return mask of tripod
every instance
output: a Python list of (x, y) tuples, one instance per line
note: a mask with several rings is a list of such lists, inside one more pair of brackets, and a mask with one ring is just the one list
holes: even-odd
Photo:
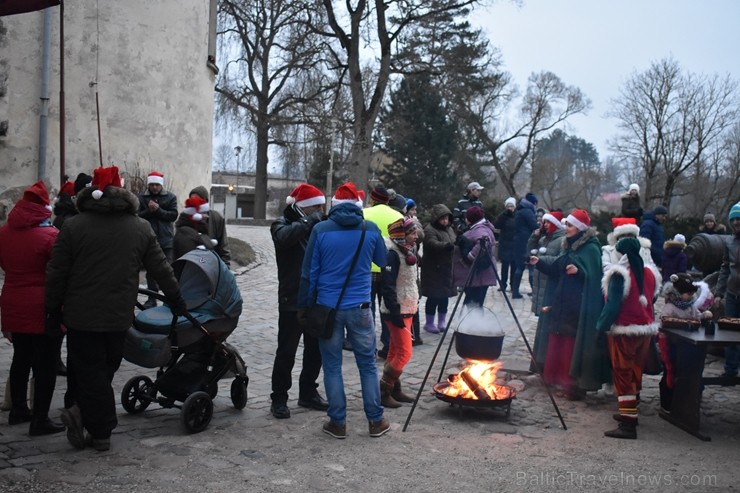
[[(452, 311), (448, 319), (447, 324), (429, 365), (403, 427), (402, 432), (406, 431), (433, 367), (456, 313), (465, 289), (469, 287), (481, 259), (485, 254), (492, 265), (497, 284), (501, 282), (494, 260), (488, 238), (482, 236), (479, 240), (480, 247), (479, 252), (469, 269), (465, 283), (458, 295)], [(564, 430), (568, 430), (563, 417), (549, 387), (544, 381), (543, 370), (537, 362), (535, 358), (531, 347), (506, 292), (502, 290), (501, 292), (522, 337), (533, 365), (535, 367)], [(453, 331), (437, 382), (441, 381), (457, 331)]]

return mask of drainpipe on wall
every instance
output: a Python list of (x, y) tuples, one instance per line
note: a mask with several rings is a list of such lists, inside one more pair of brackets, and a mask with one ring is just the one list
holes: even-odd
[(38, 152), (38, 180), (46, 180), (47, 176), (46, 169), (46, 163), (48, 128), (49, 94), (50, 53), (51, 43), (52, 9), (48, 8), (44, 10), (44, 17), (42, 55), (41, 93), (40, 95), (41, 103)]

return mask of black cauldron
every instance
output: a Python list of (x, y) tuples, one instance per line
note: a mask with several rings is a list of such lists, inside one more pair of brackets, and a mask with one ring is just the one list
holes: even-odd
[(461, 357), (467, 360), (490, 361), (494, 361), (500, 357), (502, 349), (504, 335), (495, 336), (472, 335), (459, 332), (455, 332), (455, 346), (457, 354)]

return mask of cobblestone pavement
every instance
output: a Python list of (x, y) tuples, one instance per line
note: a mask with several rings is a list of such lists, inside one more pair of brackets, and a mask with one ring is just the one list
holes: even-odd
[[(643, 391), (638, 441), (603, 438), (603, 431), (614, 427), (615, 398), (601, 392), (588, 394), (583, 401), (571, 402), (554, 395), (568, 429), (564, 430), (538, 377), (527, 374), (528, 360), (526, 345), (500, 292), (491, 289), (485, 305), (507, 329), (501, 360), (506, 370), (500, 375), (519, 391), (508, 416), (503, 409), (455, 408), (433, 397), (430, 386), (461, 363), (453, 348), (445, 372), (440, 368), (449, 347), (449, 336), (440, 347), (440, 335), (423, 334), (424, 345), (417, 346), (403, 378), (406, 389), (418, 390), (438, 346), (440, 351), (406, 433), (401, 431), (411, 406), (385, 411), (393, 430), (381, 439), (369, 439), (362, 409), (359, 379), (352, 355), (345, 351), (344, 370), (348, 401), (348, 439), (339, 442), (320, 432), (324, 413), (302, 409), (296, 405), (300, 357), (296, 363), (290, 420), (275, 420), (269, 413), (270, 378), (277, 336), (277, 280), (273, 248), (268, 227), (229, 226), (230, 235), (250, 242), (259, 260), (239, 273), (237, 279), (246, 305), (238, 326), (229, 339), (247, 362), (250, 381), (248, 406), (240, 412), (233, 408), (229, 395), (230, 380), (221, 381), (211, 424), (204, 432), (190, 436), (183, 429), (179, 410), (152, 406), (142, 414), (129, 415), (119, 406), (119, 425), (113, 434), (111, 451), (73, 450), (63, 434), (30, 439), (25, 425), (7, 426), (7, 412), (0, 413), (0, 490), (5, 491), (290, 491), (385, 491), (396, 490), (541, 491), (549, 490), (694, 491), (715, 485), (723, 489), (735, 488), (740, 430), (740, 401), (736, 388), (707, 387), (702, 408), (704, 429), (714, 440), (704, 443), (657, 417), (657, 377), (647, 377)], [(530, 310), (530, 298), (510, 301), (531, 345), (536, 321)], [(117, 396), (127, 380), (136, 375), (154, 376), (154, 372), (125, 362), (113, 381)], [(0, 374), (4, 379), (9, 370), (12, 348), (4, 339), (0, 344)], [(66, 381), (59, 379), (51, 416), (58, 416)], [(710, 356), (706, 373), (720, 374), (721, 360)]]

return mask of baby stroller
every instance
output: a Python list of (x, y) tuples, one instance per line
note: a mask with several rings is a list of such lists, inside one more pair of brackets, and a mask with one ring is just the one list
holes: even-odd
[[(181, 421), (188, 432), (200, 432), (208, 426), (213, 414), (213, 402), (218, 390), (218, 380), (233, 375), (230, 396), (234, 407), (240, 411), (246, 406), (248, 380), (245, 363), (236, 349), (225, 341), (236, 326), (242, 310), (242, 299), (234, 276), (214, 251), (196, 249), (180, 257), (173, 264), (188, 311), (185, 316), (175, 317), (167, 305), (150, 308), (138, 312), (126, 337), (123, 354), (127, 361), (146, 368), (159, 368), (154, 382), (148, 376), (137, 376), (130, 379), (122, 389), (121, 402), (124, 409), (131, 414), (142, 413), (153, 401), (165, 408), (181, 408)], [(141, 287), (138, 292), (166, 302), (166, 297)], [(137, 306), (140, 310), (144, 307), (137, 302)]]

